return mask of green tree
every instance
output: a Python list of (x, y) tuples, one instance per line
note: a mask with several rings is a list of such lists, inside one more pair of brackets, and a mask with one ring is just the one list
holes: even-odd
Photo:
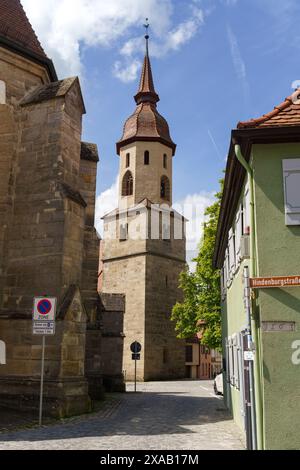
[(220, 271), (213, 268), (213, 256), (223, 188), (223, 179), (220, 182), (221, 190), (215, 195), (216, 201), (206, 209), (205, 214), (207, 219), (203, 226), (203, 235), (200, 244), (198, 256), (195, 258), (196, 264), (196, 269), (194, 273), (187, 268), (180, 274), (180, 287), (183, 292), (183, 301), (177, 303), (173, 308), (171, 319), (177, 324), (175, 328), (180, 338), (187, 338), (192, 337), (201, 330), (202, 334), (202, 344), (214, 349), (221, 350), (221, 324)]

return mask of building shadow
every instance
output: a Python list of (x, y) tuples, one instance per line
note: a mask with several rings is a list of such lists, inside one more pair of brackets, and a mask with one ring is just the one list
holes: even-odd
[(95, 415), (72, 422), (10, 433), (6, 434), (0, 434), (0, 442), (25, 441), (32, 442), (48, 440), (87, 438), (93, 438), (109, 436), (150, 436), (172, 434), (193, 434), (197, 432), (193, 427), (231, 420), (231, 416), (220, 399), (212, 397), (192, 397), (174, 393), (158, 393), (147, 392), (136, 394), (132, 393), (128, 394), (119, 407), (110, 417)]

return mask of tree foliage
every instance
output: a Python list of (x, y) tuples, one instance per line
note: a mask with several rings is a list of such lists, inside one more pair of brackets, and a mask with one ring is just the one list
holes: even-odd
[(221, 324), (220, 271), (213, 268), (213, 257), (223, 186), (223, 179), (220, 182), (221, 187), (220, 192), (215, 195), (216, 199), (214, 203), (206, 209), (205, 215), (207, 219), (203, 226), (203, 236), (200, 243), (199, 252), (196, 260), (196, 268), (195, 272), (191, 272), (188, 267), (181, 273), (180, 280), (180, 287), (183, 292), (183, 301), (178, 303), (173, 307), (172, 316), (172, 320), (176, 322), (176, 330), (179, 338), (188, 338), (192, 337), (201, 330), (202, 334), (202, 344), (214, 349), (221, 350)]

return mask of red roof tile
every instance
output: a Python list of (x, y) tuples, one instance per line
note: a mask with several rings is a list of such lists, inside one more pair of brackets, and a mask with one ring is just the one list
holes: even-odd
[(34, 53), (47, 59), (47, 57), (33, 29), (19, 0), (0, 0), (0, 38), (1, 36)]
[(274, 108), (274, 110), (262, 116), (262, 117), (243, 122), (239, 122), (237, 125), (237, 129), (252, 128), (281, 127), (286, 126), (293, 126), (300, 125), (300, 89), (298, 89), (290, 96), (283, 102)]

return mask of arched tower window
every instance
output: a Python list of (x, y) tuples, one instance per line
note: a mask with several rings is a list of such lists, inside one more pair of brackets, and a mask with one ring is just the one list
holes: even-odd
[(150, 161), (150, 158), (149, 151), (145, 151), (144, 154), (144, 163), (145, 165), (149, 165)]
[(124, 176), (123, 178), (122, 185), (122, 196), (129, 196), (133, 195), (133, 177), (131, 172), (129, 171), (127, 171)]
[(130, 165), (130, 153), (127, 153), (126, 156), (126, 167), (127, 169)]
[(170, 199), (170, 184), (169, 180), (167, 176), (163, 176), (161, 179), (161, 188), (160, 192), (161, 198), (169, 201)]

